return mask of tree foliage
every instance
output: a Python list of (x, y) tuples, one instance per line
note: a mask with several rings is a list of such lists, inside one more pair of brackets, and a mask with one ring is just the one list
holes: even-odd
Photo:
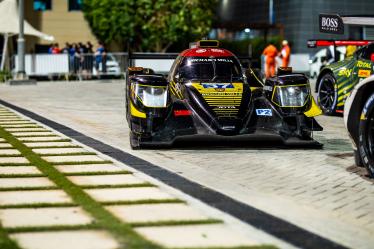
[(93, 32), (97, 38), (107, 44), (115, 43), (121, 45), (123, 49), (129, 41), (132, 47), (139, 51), (165, 51), (171, 44), (188, 39), (193, 40), (199, 39), (207, 35), (211, 27), (213, 21), (217, 0), (83, 0), (83, 12)]

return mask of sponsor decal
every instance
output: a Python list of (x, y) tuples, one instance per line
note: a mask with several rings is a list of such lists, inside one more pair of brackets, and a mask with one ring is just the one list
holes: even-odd
[(196, 50), (196, 53), (204, 53), (208, 50), (204, 49), (200, 49)]
[(340, 70), (338, 74), (338, 76), (350, 77), (351, 73), (352, 73), (352, 69), (348, 69), (344, 68)]
[(371, 63), (367, 62), (359, 61), (357, 63), (357, 67), (371, 69)]
[(259, 116), (272, 116), (272, 110), (270, 109), (256, 109), (256, 114)]
[(221, 49), (213, 49), (215, 48), (211, 49), (212, 52), (219, 53), (223, 53), (225, 52)]
[(358, 72), (358, 77), (362, 78), (366, 78), (370, 76), (371, 75), (371, 71), (369, 70), (361, 70), (361, 68)]
[(230, 83), (202, 83), (202, 86), (205, 88), (221, 89), (225, 89), (234, 88), (234, 86)]
[(234, 106), (219, 106), (216, 108), (221, 109), (236, 109), (236, 107)]
[(320, 32), (324, 33), (343, 34), (344, 34), (344, 25), (342, 20), (340, 16), (338, 15), (324, 14), (320, 14), (319, 17), (319, 28)]
[(196, 58), (188, 60), (192, 63), (197, 62), (222, 62), (233, 63), (233, 60), (232, 59), (224, 58)]

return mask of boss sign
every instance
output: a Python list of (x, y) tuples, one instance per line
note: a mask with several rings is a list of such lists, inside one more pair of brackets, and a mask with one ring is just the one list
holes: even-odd
[(319, 16), (319, 26), (320, 32), (325, 33), (340, 34), (344, 34), (344, 25), (342, 20), (340, 16), (339, 15), (321, 14)]

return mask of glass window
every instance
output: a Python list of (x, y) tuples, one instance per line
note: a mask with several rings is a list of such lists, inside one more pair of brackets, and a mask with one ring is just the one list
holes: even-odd
[(187, 57), (180, 66), (179, 71), (180, 77), (186, 80), (202, 80), (216, 82), (223, 82), (227, 81), (238, 80), (242, 77), (241, 72), (241, 68), (239, 62), (233, 57), (219, 57), (215, 58), (201, 57)]
[(82, 8), (82, 4), (83, 0), (69, 0), (68, 3), (68, 10), (70, 11), (74, 11), (81, 10)]
[(34, 0), (33, 5), (34, 10), (37, 11), (42, 11), (51, 10), (51, 0)]

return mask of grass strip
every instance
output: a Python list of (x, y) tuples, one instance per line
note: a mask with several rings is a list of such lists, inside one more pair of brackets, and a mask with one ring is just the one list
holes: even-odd
[(59, 148), (57, 149), (62, 148), (82, 148), (82, 147), (75, 145), (67, 145), (65, 146), (28, 146), (29, 148), (34, 149), (54, 149), (57, 148), (55, 149)]
[(113, 162), (109, 160), (105, 160), (101, 161), (90, 161), (74, 162), (50, 162), (51, 165), (78, 165), (95, 164), (113, 164)]
[(26, 138), (43, 137), (43, 138), (46, 137), (59, 137), (58, 135), (54, 134), (36, 135), (38, 134), (32, 135), (25, 135), (19, 134), (21, 135), (17, 135), (14, 137), (21, 138)]
[(23, 137), (19, 137), (18, 139), (22, 142), (25, 143), (35, 142), (36, 143), (41, 143), (58, 142), (71, 142), (71, 139), (64, 139), (48, 140), (40, 140), (42, 141), (36, 140), (32, 140), (32, 137), (24, 137), (24, 140)]
[(0, 167), (3, 166), (34, 166), (30, 163), (0, 163)]
[(168, 221), (148, 222), (138, 222), (128, 223), (132, 225), (130, 226), (137, 227), (149, 227), (168, 226), (179, 226), (198, 225), (218, 224), (222, 224), (223, 222), (222, 220), (214, 219), (205, 219), (203, 220), (199, 220), (179, 221), (174, 221), (172, 220)]
[(0, 192), (3, 191), (22, 191), (39, 190), (56, 190), (60, 189), (56, 186), (46, 186), (42, 187), (12, 187), (0, 188)]
[(0, 209), (20, 208), (32, 208), (57, 207), (77, 207), (78, 205), (79, 204), (71, 203), (34, 203), (32, 204), (12, 204), (0, 205)]
[(130, 201), (111, 201), (99, 202), (102, 204), (107, 206), (120, 205), (132, 205), (149, 204), (162, 204), (177, 203), (186, 204), (186, 202), (182, 200), (176, 199), (163, 199), (155, 200), (151, 199), (149, 200)]
[[(125, 174), (123, 175), (132, 174), (132, 172), (128, 171), (116, 171), (112, 172), (104, 171), (96, 171), (94, 172), (82, 172), (68, 173), (64, 173), (64, 175), (69, 176), (88, 176), (105, 175), (120, 175)], [(72, 167), (74, 167), (73, 165)]]
[[(52, 131), (46, 129), (40, 130), (27, 130), (31, 128), (25, 128), (21, 127), (23, 128), (6, 128), (7, 131), (13, 133), (38, 133), (51, 132), (52, 134)], [(16, 129), (14, 130), (8, 131), (10, 130), (8, 129)], [(21, 130), (18, 130), (19, 129)]]
[(41, 156), (76, 156), (93, 155), (97, 155), (96, 153), (92, 152), (78, 152), (74, 153), (59, 153), (61, 154), (55, 153), (35, 153)]
[(88, 224), (86, 225), (66, 225), (46, 226), (31, 226), (25, 227), (5, 228), (5, 229), (7, 233), (14, 233), (33, 232), (43, 232), (64, 231), (71, 231), (88, 230), (99, 229), (99, 227), (95, 224)]
[(198, 247), (194, 248), (189, 247), (187, 248), (177, 248), (180, 249), (277, 249), (277, 247), (270, 245), (260, 245), (256, 246), (248, 246), (230, 247), (206, 247), (202, 248)]
[(98, 202), (90, 196), (80, 187), (72, 183), (67, 177), (52, 166), (52, 164), (43, 159), (40, 155), (38, 155), (11, 134), (2, 128), (0, 128), (0, 136), (4, 138), (17, 149), (33, 164), (37, 166), (40, 171), (44, 174), (60, 188), (66, 192), (73, 200), (76, 203), (80, 206), (96, 220), (98, 227), (106, 230), (112, 234), (119, 242), (122, 248), (143, 249), (157, 249), (161, 247), (143, 238), (133, 230), (131, 225), (122, 222), (116, 217), (108, 211)]
[(103, 185), (81, 185), (79, 186), (85, 189), (95, 189), (112, 188), (133, 188), (150, 187), (154, 187), (156, 186), (150, 183), (140, 183), (138, 184), (119, 184), (115, 185), (111, 184)]
[(0, 248), (3, 249), (21, 249), (19, 245), (14, 241), (9, 238), (7, 231), (3, 228), (1, 224), (0, 225)]
[(27, 126), (27, 124), (25, 125), (21, 124), (17, 125), (13, 124), (14, 125), (2, 125), (4, 124), (0, 125), (2, 127), (6, 129), (19, 129), (34, 128), (43, 128), (43, 127), (35, 125), (33, 125)]
[(40, 177), (45, 176), (44, 174), (40, 173), (34, 173), (30, 174), (0, 174), (0, 178), (23, 178)]
[(3, 118), (0, 118), (0, 121), (29, 121), (27, 120), (22, 118), (18, 116), (19, 117), (5, 118), (1, 119)]
[[(21, 154), (0, 154), (0, 158), (9, 157), (22, 157), (22, 155)], [(1, 149), (0, 152), (1, 153)]]

